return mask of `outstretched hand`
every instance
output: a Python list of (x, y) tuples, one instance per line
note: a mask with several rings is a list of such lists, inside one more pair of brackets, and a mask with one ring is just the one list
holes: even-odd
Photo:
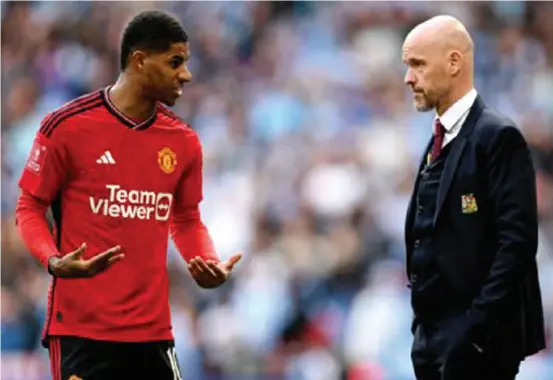
[(226, 281), (227, 281), (236, 263), (240, 261), (242, 257), (242, 254), (236, 254), (228, 260), (221, 262), (210, 260), (205, 261), (200, 257), (196, 257), (188, 262), (188, 269), (194, 279), (199, 286), (203, 288), (214, 288), (220, 286)]
[(78, 249), (62, 257), (51, 257), (48, 264), (50, 271), (55, 277), (72, 278), (84, 278), (94, 276), (104, 271), (117, 262), (122, 260), (125, 256), (121, 252), (121, 246), (115, 246), (89, 259), (81, 258), (86, 250), (86, 243), (83, 243)]

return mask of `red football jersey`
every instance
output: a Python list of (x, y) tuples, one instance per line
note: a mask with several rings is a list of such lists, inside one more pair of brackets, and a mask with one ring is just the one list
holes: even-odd
[(116, 341), (145, 341), (173, 339), (171, 328), (168, 294), (169, 288), (166, 264), (170, 216), (179, 210), (196, 209), (202, 198), (202, 154), (200, 141), (196, 133), (160, 104), (150, 119), (141, 123), (136, 123), (123, 115), (111, 104), (106, 88), (74, 100), (46, 117), (42, 123), (20, 182), (20, 189), (51, 205), (56, 225), (58, 249), (64, 254), (74, 251), (85, 241), (88, 247), (83, 258), (88, 258), (117, 245), (121, 246), (126, 258), (97, 276), (81, 279), (54, 278), (50, 290), (48, 319), (45, 328), (45, 335), (70, 335), (93, 339)]

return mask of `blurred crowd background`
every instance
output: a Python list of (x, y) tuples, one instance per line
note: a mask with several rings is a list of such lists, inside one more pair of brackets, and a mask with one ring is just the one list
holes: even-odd
[[(141, 2), (1, 2), (2, 161), (1, 367), (3, 380), (49, 380), (48, 352), (39, 345), (49, 278), (24, 248), (14, 225), (14, 208), (18, 194), (17, 182), (39, 123), (45, 114), (74, 97), (114, 82), (118, 74), (119, 40), (123, 26), (139, 10), (158, 7), (178, 15), (190, 35), (192, 55), (190, 68), (195, 78), (173, 110), (198, 130), (205, 148), (205, 199), (201, 209), (220, 255), (225, 258), (239, 251), (246, 254), (230, 283), (218, 290), (200, 290), (193, 284), (180, 257), (171, 246), (169, 257), (173, 318), (179, 361), (185, 380), (262, 379), (309, 380), (411, 380), (411, 312), (404, 266), (403, 226), (407, 204), (421, 152), (430, 136), (433, 113), (416, 113), (403, 82), (405, 70), (401, 61), (401, 44), (407, 32), (419, 22), (442, 12), (461, 18), (471, 32), (476, 44), (476, 87), (487, 102), (516, 121), (533, 148), (538, 177), (540, 224), (539, 263), (549, 342), (553, 336), (553, 56), (553, 3), (515, 2)], [(553, 352), (550, 348), (524, 362), (518, 379), (537, 380), (553, 379)]]

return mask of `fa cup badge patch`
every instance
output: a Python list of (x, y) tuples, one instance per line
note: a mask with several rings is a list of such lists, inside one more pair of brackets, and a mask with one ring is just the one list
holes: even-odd
[(469, 193), (461, 196), (462, 213), (465, 214), (469, 214), (477, 212), (478, 210), (477, 202), (475, 197), (473, 193)]
[(44, 165), (47, 152), (46, 147), (35, 140), (30, 154), (27, 161), (26, 168), (32, 172), (39, 175)]

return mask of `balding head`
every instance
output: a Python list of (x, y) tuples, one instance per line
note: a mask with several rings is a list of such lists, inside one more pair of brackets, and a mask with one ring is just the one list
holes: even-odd
[(435, 16), (434, 17), (416, 26), (408, 35), (405, 41), (405, 45), (415, 45), (419, 44), (427, 45), (440, 50), (445, 53), (450, 50), (457, 50), (465, 54), (472, 53), (473, 47), (473, 42), (468, 32), (462, 23), (457, 19), (451, 16)]
[(471, 37), (462, 23), (454, 17), (448, 16), (436, 16), (418, 25), (408, 34), (403, 46), (403, 60), (409, 67), (404, 81), (414, 90), (416, 108), (421, 111), (425, 111), (437, 108), (439, 115), (472, 88), (473, 64), (473, 43)]

